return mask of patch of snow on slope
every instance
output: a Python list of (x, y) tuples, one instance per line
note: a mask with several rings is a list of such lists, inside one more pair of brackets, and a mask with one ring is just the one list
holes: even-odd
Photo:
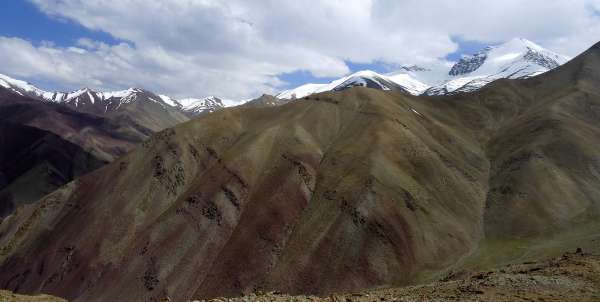
[(284, 99), (289, 99), (302, 98), (309, 95), (321, 90), (321, 88), (322, 88), (328, 85), (326, 84), (318, 84), (308, 83), (310, 84), (305, 84), (296, 88), (288, 90), (283, 91), (276, 95), (277, 98)]
[(158, 95), (162, 100), (162, 101), (171, 106), (178, 108), (183, 106), (177, 101), (168, 96), (164, 95)]
[(422, 93), (430, 87), (430, 86), (426, 84), (419, 81), (410, 75), (408, 74), (396, 74), (394, 75), (388, 76), (389, 79), (398, 84), (404, 88), (410, 93), (414, 95), (418, 95)]
[(9, 88), (11, 87), (5, 80), (1, 79), (0, 80), (0, 86), (1, 86), (5, 88)]

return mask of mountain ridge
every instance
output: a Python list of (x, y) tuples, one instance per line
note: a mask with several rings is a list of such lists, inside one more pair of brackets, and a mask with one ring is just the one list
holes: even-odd
[(202, 98), (189, 98), (177, 100), (165, 95), (160, 95), (144, 89), (132, 87), (125, 90), (113, 91), (96, 91), (87, 87), (77, 90), (69, 92), (51, 92), (43, 90), (27, 82), (15, 79), (5, 75), (0, 74), (0, 86), (10, 90), (20, 95), (36, 98), (44, 101), (57, 103), (70, 106), (77, 109), (90, 111), (97, 114), (102, 114), (111, 111), (116, 111), (123, 105), (131, 103), (140, 99), (156, 103), (166, 109), (176, 110), (189, 117), (193, 117), (227, 107), (238, 105), (230, 101), (225, 101), (213, 96), (209, 96)]

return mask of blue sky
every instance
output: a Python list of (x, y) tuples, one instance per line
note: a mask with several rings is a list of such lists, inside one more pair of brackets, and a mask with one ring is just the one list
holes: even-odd
[[(524, 37), (556, 52), (574, 56), (592, 44), (600, 38), (600, 0), (547, 1), (531, 0), (524, 7), (521, 0), (490, 1), (462, 0), (443, 2), (432, 0), (350, 0), (344, 1), (314, 0), (309, 7), (296, 0), (267, 1), (211, 0), (192, 2), (185, 0), (82, 1), (78, 0), (5, 0), (0, 15), (0, 73), (29, 81), (45, 89), (71, 90), (86, 86), (97, 89), (122, 89), (135, 86), (178, 97), (198, 97), (213, 95), (234, 99), (240, 99), (279, 91), (309, 82), (327, 82), (352, 72), (365, 69), (387, 72), (402, 64), (419, 64), (435, 59), (457, 61), (461, 55), (475, 52), (486, 46), (518, 37)], [(481, 14), (491, 10), (495, 14)]]
[(37, 44), (43, 41), (50, 41), (58, 46), (67, 47), (76, 43), (79, 38), (86, 37), (96, 40), (103, 41), (110, 44), (114, 44), (119, 42), (109, 34), (101, 31), (92, 31), (68, 19), (52, 18), (41, 12), (33, 3), (23, 0), (4, 0), (3, 8), (0, 12), (0, 35), (11, 37), (20, 37)]

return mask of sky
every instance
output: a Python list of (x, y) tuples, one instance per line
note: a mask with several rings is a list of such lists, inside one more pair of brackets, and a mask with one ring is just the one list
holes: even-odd
[(484, 47), (519, 37), (526, 38), (551, 50), (569, 56), (575, 56), (600, 40), (600, 0), (401, 0), (153, 0), (4, 0), (0, 15), (0, 73), (28, 81), (46, 90), (73, 90), (85, 87), (102, 90), (113, 90), (139, 87), (178, 98), (214, 95), (224, 98), (239, 100), (279, 91), (309, 82), (323, 83), (362, 69), (387, 72), (402, 65), (425, 65), (440, 61), (457, 61), (461, 55), (475, 52)]

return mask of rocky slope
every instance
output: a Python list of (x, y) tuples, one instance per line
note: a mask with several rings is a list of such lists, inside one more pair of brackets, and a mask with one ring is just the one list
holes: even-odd
[(260, 291), (326, 295), (335, 292), (350, 292), (386, 285), (403, 285), (439, 279), (452, 271), (487, 268), (561, 255), (565, 251), (597, 245), (600, 232), (600, 191), (597, 184), (600, 179), (600, 43), (572, 61), (543, 75), (522, 81), (499, 80), (474, 93), (439, 97), (416, 97), (397, 92), (357, 87), (341, 91), (317, 94), (278, 107), (238, 107), (215, 112), (158, 133), (124, 157), (53, 192), (35, 204), (25, 206), (0, 224), (0, 285), (26, 293), (44, 292), (76, 301), (154, 301), (169, 295), (175, 301), (239, 295)]

